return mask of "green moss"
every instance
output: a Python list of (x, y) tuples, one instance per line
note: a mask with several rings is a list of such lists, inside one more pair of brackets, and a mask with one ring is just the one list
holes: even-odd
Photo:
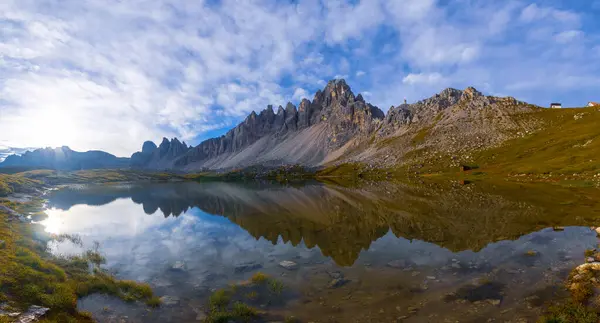
[(205, 321), (207, 323), (227, 323), (231, 320), (235, 318), (231, 312), (224, 310), (213, 310), (215, 311), (211, 311)]
[(265, 274), (261, 272), (256, 272), (251, 278), (251, 282), (256, 284), (260, 284), (264, 282), (268, 279), (268, 275)]
[(423, 143), (428, 135), (431, 129), (431, 127), (427, 127), (418, 131), (415, 135), (412, 140), (413, 145), (419, 145)]
[(580, 109), (544, 109), (533, 114), (523, 115), (519, 117), (524, 120), (535, 118), (543, 123), (543, 128), (539, 131), (507, 142), (500, 147), (483, 151), (474, 155), (477, 161), (487, 168), (497, 172), (527, 174), (540, 174), (553, 173), (568, 174), (600, 171), (600, 160), (597, 159), (600, 152), (600, 134), (597, 130), (597, 125), (600, 121), (600, 110), (596, 108), (582, 108)]
[(0, 174), (0, 196), (6, 196), (13, 193), (18, 192), (31, 192), (35, 189), (40, 187), (43, 184), (39, 181), (35, 180), (24, 177), (17, 174), (13, 175), (5, 174)]
[(531, 257), (537, 256), (539, 254), (536, 251), (532, 250), (527, 250), (529, 251), (525, 252), (525, 255)]
[[(39, 305), (52, 309), (42, 322), (91, 322), (89, 314), (77, 312), (77, 298), (96, 293), (103, 293), (115, 296), (125, 300), (136, 300), (152, 302), (154, 296), (149, 285), (130, 281), (120, 281), (102, 270), (99, 265), (104, 262), (103, 258), (97, 250), (92, 250), (78, 256), (65, 257), (59, 258), (47, 253), (45, 244), (33, 240), (33, 229), (38, 225), (10, 221), (7, 214), (0, 213), (0, 240), (5, 240), (4, 247), (0, 249), (0, 293), (9, 304), (18, 309), (23, 310), (32, 305)], [(12, 208), (20, 212), (27, 210), (39, 210), (42, 201), (36, 200), (30, 203), (11, 203)], [(90, 264), (94, 264), (96, 268), (90, 273)]]
[(268, 282), (268, 286), (270, 291), (273, 293), (278, 295), (281, 294), (284, 288), (285, 287), (283, 283), (279, 281), (274, 279), (270, 279)]
[(154, 296), (147, 299), (146, 304), (147, 305), (151, 307), (158, 307), (160, 306), (162, 302), (160, 298), (156, 296)]
[(218, 290), (212, 294), (209, 298), (209, 303), (210, 307), (216, 309), (220, 309), (225, 307), (230, 303), (231, 299), (227, 292), (227, 291), (220, 289), (222, 290)]
[(245, 319), (249, 319), (253, 317), (257, 316), (258, 312), (257, 310), (243, 303), (239, 302), (235, 302), (232, 307), (232, 312), (233, 316), (238, 318)]
[(288, 316), (284, 319), (284, 323), (298, 323), (299, 321), (296, 317), (292, 316)]
[(119, 182), (142, 181), (154, 181), (181, 180), (186, 179), (178, 174), (145, 172), (134, 170), (111, 170), (99, 169), (97, 170), (67, 171), (45, 170), (36, 170), (19, 173), (12, 175), (27, 180), (33, 180), (37, 183), (43, 183), (52, 185), (67, 184), (72, 184), (109, 183)]
[(250, 300), (256, 300), (258, 297), (258, 293), (255, 291), (251, 291), (249, 292), (245, 295), (245, 299), (246, 298)]
[(582, 323), (596, 323), (600, 321), (600, 316), (595, 312), (580, 304), (576, 303), (568, 303), (564, 305), (558, 305), (550, 307), (547, 314), (542, 317), (537, 321), (540, 323), (569, 323), (573, 322)]

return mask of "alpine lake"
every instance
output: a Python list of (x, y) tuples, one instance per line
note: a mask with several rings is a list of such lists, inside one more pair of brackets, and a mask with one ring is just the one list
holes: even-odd
[(106, 259), (105, 268), (118, 278), (150, 283), (163, 305), (154, 309), (102, 295), (87, 296), (79, 301), (79, 309), (91, 312), (98, 322), (200, 322), (208, 320), (215, 305), (227, 307), (229, 302), (239, 302), (255, 308), (258, 314), (252, 322), (536, 322), (550, 303), (569, 296), (563, 285), (572, 269), (585, 262), (584, 251), (598, 246), (597, 233), (589, 227), (600, 225), (600, 192), (595, 188), (561, 185), (496, 182), (477, 182), (465, 185), (453, 182), (391, 183), (381, 182), (350, 187), (316, 182), (281, 184), (270, 182), (144, 183), (100, 185), (74, 185), (48, 192), (46, 208), (48, 218), (41, 222), (48, 233), (76, 236), (77, 240), (49, 241), (49, 249), (56, 255), (74, 255), (95, 247)]

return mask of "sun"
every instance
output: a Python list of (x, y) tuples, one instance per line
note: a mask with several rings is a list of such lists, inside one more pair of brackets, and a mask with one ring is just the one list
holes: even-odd
[(49, 217), (39, 223), (44, 226), (46, 232), (53, 234), (59, 234), (64, 233), (64, 220), (62, 216), (63, 212), (57, 209), (48, 209), (44, 211)]
[(66, 110), (56, 109), (50, 108), (48, 109), (38, 109), (31, 113), (21, 116), (27, 126), (28, 132), (24, 134), (26, 138), (21, 137), (19, 141), (26, 143), (27, 146), (34, 147), (58, 147), (69, 144), (73, 144), (74, 140), (78, 140), (79, 127), (73, 116), (69, 116)]

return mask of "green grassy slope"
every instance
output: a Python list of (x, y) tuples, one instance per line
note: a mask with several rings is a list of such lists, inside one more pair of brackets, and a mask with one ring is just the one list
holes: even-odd
[(545, 126), (543, 130), (507, 142), (498, 148), (487, 150), (474, 154), (474, 160), (482, 168), (490, 172), (499, 173), (535, 174), (555, 173), (562, 174), (600, 172), (600, 108), (592, 108), (562, 109), (548, 109), (536, 114), (536, 118), (541, 118)]

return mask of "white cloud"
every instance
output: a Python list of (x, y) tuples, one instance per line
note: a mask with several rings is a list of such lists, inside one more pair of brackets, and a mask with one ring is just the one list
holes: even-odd
[(329, 1), (325, 1), (324, 4), (326, 10), (325, 23), (328, 27), (325, 32), (325, 41), (330, 44), (343, 43), (350, 39), (354, 39), (361, 38), (361, 34), (366, 31), (376, 28), (384, 21), (385, 17), (380, 1), (360, 1), (354, 5), (342, 0), (333, 0)]
[(305, 89), (301, 88), (296, 88), (292, 97), (292, 100), (296, 102), (298, 102), (305, 98), (309, 98), (309, 94)]
[[(4, 78), (0, 83), (2, 139), (19, 146), (51, 146), (68, 145), (78, 150), (101, 149), (121, 155), (128, 155), (139, 148), (144, 140), (178, 136), (185, 140), (191, 140), (201, 132), (223, 122), (215, 119), (215, 103), (223, 106), (223, 116), (235, 119), (254, 110), (260, 110), (268, 104), (283, 103), (283, 89), (274, 82), (286, 71), (293, 72), (296, 65), (295, 52), (314, 37), (319, 25), (311, 0), (295, 6), (256, 5), (249, 2), (223, 1), (218, 7), (202, 2), (188, 3), (166, 0), (144, 3), (144, 10), (140, 10), (137, 1), (106, 3), (94, 0), (62, 1), (58, 12), (54, 0), (8, 0), (0, 3), (0, 23), (3, 31), (0, 41), (1, 72)], [(313, 61), (304, 61), (307, 66), (320, 64), (319, 55), (313, 55)]]
[(520, 19), (525, 22), (531, 22), (535, 21), (544, 20), (548, 24), (553, 24), (558, 22), (568, 24), (579, 24), (580, 20), (579, 16), (575, 13), (568, 11), (564, 10), (560, 10), (550, 7), (541, 7), (534, 3), (524, 8), (521, 14)]
[(438, 84), (444, 81), (444, 79), (442, 75), (438, 73), (422, 73), (418, 74), (409, 74), (403, 78), (402, 82), (406, 84), (413, 85), (417, 85), (421, 84), (432, 85)]
[(348, 75), (346, 74), (337, 74), (332, 78), (337, 79), (347, 79), (348, 77)]
[(567, 30), (569, 31), (564, 31), (559, 33), (555, 36), (555, 40), (560, 43), (562, 43), (562, 44), (571, 42), (581, 37), (583, 37), (583, 32), (578, 30)]
[(544, 102), (547, 97), (561, 91), (564, 97), (592, 97), (591, 89), (599, 86), (596, 75), (600, 75), (595, 48), (600, 47), (597, 32), (586, 27), (590, 14), (534, 4), (527, 0), (491, 1), (472, 0), (446, 4), (433, 0), (394, 0), (352, 1), (348, 0), (283, 2), (272, 0), (181, 1), (177, 0), (129, 1), (71, 0), (3, 0), (0, 4), (0, 140), (6, 146), (29, 147), (68, 145), (77, 150), (101, 149), (123, 156), (138, 150), (143, 141), (177, 136), (189, 142), (209, 131), (234, 124), (251, 111), (310, 96), (330, 78), (348, 78), (372, 94), (370, 100), (380, 106), (397, 105), (405, 96), (412, 101), (431, 95), (445, 87), (485, 86), (490, 92), (511, 94)]

